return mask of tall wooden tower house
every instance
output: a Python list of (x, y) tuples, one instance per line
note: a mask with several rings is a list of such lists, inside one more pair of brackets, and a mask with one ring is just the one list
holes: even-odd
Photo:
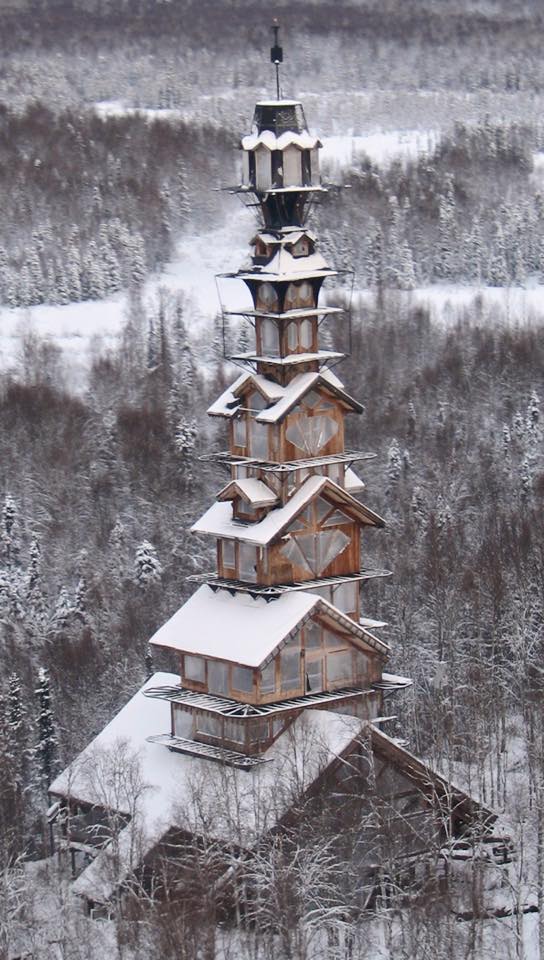
[[(371, 528), (383, 527), (383, 520), (359, 499), (364, 485), (356, 470), (372, 454), (345, 448), (345, 418), (363, 411), (331, 368), (343, 355), (321, 346), (323, 323), (333, 330), (344, 321), (342, 306), (333, 304), (323, 285), (337, 273), (320, 252), (317, 237), (307, 224), (308, 211), (321, 190), (318, 138), (309, 133), (301, 103), (278, 98), (256, 104), (252, 131), (241, 140), (243, 179), (237, 191), (257, 208), (260, 224), (251, 242), (251, 263), (227, 278), (242, 282), (248, 292), (247, 305), (235, 312), (252, 328), (253, 347), (232, 357), (243, 371), (207, 412), (224, 422), (228, 448), (206, 458), (227, 467), (230, 476), (211, 507), (194, 523), (193, 531), (216, 540), (217, 570), (197, 578), (201, 583), (187, 602), (152, 636), (151, 645), (172, 651), (178, 672), (154, 675), (51, 787), (59, 842), (70, 847), (76, 873), (75, 889), (94, 903), (107, 900), (116, 884), (141, 865), (173, 830), (182, 828), (179, 810), (198, 776), (205, 792), (220, 770), (227, 771), (249, 847), (288, 814), (287, 794), (279, 789), (289, 764), (287, 757), (301, 735), (311, 748), (303, 779), (305, 791), (326, 775), (341, 781), (347, 757), (360, 757), (362, 737), (371, 751), (373, 789), (391, 804), (399, 825), (403, 857), (420, 855), (428, 843), (462, 834), (477, 821), (490, 825), (495, 817), (426, 766), (382, 730), (385, 692), (409, 686), (410, 681), (386, 672), (390, 646), (377, 635), (386, 624), (370, 617), (368, 581), (387, 572), (367, 569), (364, 547)], [(146, 788), (135, 806), (118, 795), (107, 803), (88, 771), (92, 758), (120, 738), (138, 753)], [(96, 831), (107, 806), (116, 806), (123, 818), (125, 859), (117, 857), (113, 880), (108, 829)], [(244, 843), (227, 816), (218, 819), (218, 838), (230, 845)], [(257, 815), (254, 796), (275, 798)], [(59, 811), (71, 812), (69, 831)], [(282, 53), (276, 45), (272, 52), (277, 66)], [(134, 822), (138, 823), (138, 848), (134, 843)], [(254, 800), (240, 813), (247, 796)]]

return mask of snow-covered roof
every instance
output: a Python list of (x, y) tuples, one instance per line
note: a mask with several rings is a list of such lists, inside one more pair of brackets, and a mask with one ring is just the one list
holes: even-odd
[(283, 594), (276, 600), (268, 602), (262, 598), (253, 599), (246, 593), (231, 593), (225, 590), (213, 590), (207, 585), (202, 585), (184, 604), (150, 639), (150, 645), (164, 647), (182, 652), (231, 661), (250, 667), (258, 667), (266, 661), (282, 642), (288, 638), (320, 604), (318, 595), (297, 590)]
[(299, 133), (290, 130), (278, 135), (269, 130), (264, 130), (260, 133), (247, 135), (242, 138), (241, 144), (243, 149), (247, 151), (252, 151), (260, 147), (264, 147), (271, 151), (281, 150), (282, 151), (292, 144), (302, 150), (315, 148), (323, 146), (320, 139), (306, 131)]
[(254, 598), (243, 592), (231, 592), (225, 589), (215, 590), (203, 584), (189, 599), (151, 638), (150, 644), (186, 653), (234, 662), (249, 667), (258, 667), (266, 664), (293, 633), (297, 631), (309, 617), (318, 614), (349, 634), (352, 639), (385, 654), (389, 647), (317, 594), (304, 591), (290, 591), (279, 595), (277, 599), (267, 601), (261, 597)]
[(221, 275), (227, 278), (234, 278), (244, 280), (268, 280), (276, 282), (292, 282), (303, 279), (309, 279), (333, 276), (337, 276), (337, 271), (329, 267), (320, 253), (316, 252), (312, 253), (307, 256), (295, 257), (285, 248), (281, 248), (266, 264), (254, 264), (250, 268), (244, 267), (236, 273)]
[(239, 496), (254, 507), (271, 506), (278, 502), (278, 497), (276, 493), (262, 481), (254, 478), (234, 479), (224, 487), (220, 492), (216, 498), (220, 501), (232, 500), (235, 496)]
[(261, 546), (266, 546), (282, 535), (297, 515), (317, 496), (323, 496), (361, 524), (384, 527), (384, 520), (353, 497), (344, 489), (327, 477), (314, 474), (306, 479), (284, 506), (273, 509), (260, 521), (248, 525), (233, 519), (232, 503), (226, 502), (215, 503), (206, 512), (191, 528), (192, 532), (210, 534), (217, 537), (237, 540)]
[(321, 386), (356, 412), (360, 412), (363, 408), (361, 404), (344, 391), (342, 383), (334, 373), (326, 368), (316, 372), (307, 372), (298, 374), (284, 387), (261, 375), (249, 373), (243, 374), (214, 402), (207, 412), (211, 416), (233, 417), (240, 406), (240, 398), (247, 392), (250, 384), (257, 389), (271, 405), (258, 413), (255, 419), (261, 423), (277, 423), (312, 389)]
[(301, 238), (306, 237), (312, 241), (316, 242), (317, 236), (313, 231), (294, 227), (284, 228), (273, 233), (267, 231), (259, 232), (252, 238), (251, 243), (254, 244), (259, 239), (268, 245), (289, 245), (294, 244)]
[(353, 495), (353, 494), (361, 492), (365, 489), (365, 484), (362, 480), (352, 468), (348, 468), (345, 473), (344, 484), (345, 489)]
[(138, 764), (143, 788), (134, 808), (122, 804), (112, 807), (122, 813), (134, 814), (134, 821), (119, 835), (119, 855), (104, 848), (74, 883), (74, 892), (102, 902), (108, 899), (122, 880), (134, 870), (143, 857), (173, 827), (249, 849), (258, 838), (274, 827), (301, 794), (305, 792), (330, 763), (344, 751), (362, 731), (365, 722), (355, 717), (319, 710), (305, 710), (262, 756), (270, 761), (246, 770), (223, 766), (215, 761), (170, 751), (146, 738), (170, 730), (170, 705), (162, 700), (146, 697), (143, 691), (150, 687), (175, 684), (179, 680), (174, 674), (157, 673), (147, 682), (73, 762), (54, 780), (50, 793), (100, 807), (104, 807), (104, 784), (93, 779), (97, 758), (122, 753), (128, 763), (134, 757)]
[(268, 278), (268, 274), (279, 280), (294, 277), (295, 279), (305, 277), (320, 275), (325, 271), (335, 273), (328, 266), (323, 256), (318, 251), (305, 256), (295, 257), (282, 245), (266, 264), (256, 264), (249, 269), (242, 270), (244, 277), (248, 275)]

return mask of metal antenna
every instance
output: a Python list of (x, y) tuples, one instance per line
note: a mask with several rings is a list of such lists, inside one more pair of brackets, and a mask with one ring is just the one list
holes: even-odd
[(283, 50), (279, 43), (278, 35), (279, 33), (279, 24), (277, 18), (275, 18), (272, 25), (272, 29), (274, 34), (274, 44), (271, 48), (270, 53), (270, 58), (276, 69), (276, 84), (277, 100), (280, 100), (280, 81), (279, 66), (283, 61)]

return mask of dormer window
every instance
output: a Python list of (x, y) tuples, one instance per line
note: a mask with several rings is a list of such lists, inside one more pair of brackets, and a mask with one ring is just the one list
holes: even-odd
[(296, 243), (292, 245), (291, 250), (292, 256), (296, 258), (309, 256), (311, 252), (311, 249), (309, 241), (307, 237), (301, 237)]

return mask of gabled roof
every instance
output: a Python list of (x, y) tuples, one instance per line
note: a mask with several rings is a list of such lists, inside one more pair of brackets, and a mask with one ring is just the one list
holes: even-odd
[(217, 501), (229, 501), (233, 499), (237, 496), (254, 507), (259, 507), (272, 506), (278, 502), (278, 497), (276, 493), (261, 480), (253, 478), (246, 478), (233, 480), (224, 487), (217, 496)]
[(274, 232), (265, 231), (257, 233), (249, 243), (254, 244), (260, 238), (266, 245), (288, 245), (295, 244), (300, 238), (305, 237), (314, 242), (317, 242), (317, 235), (312, 231), (305, 228), (290, 227), (288, 228), (283, 228)]
[(254, 279), (270, 279), (276, 281), (285, 281), (300, 280), (317, 276), (330, 275), (335, 273), (327, 264), (323, 256), (316, 251), (305, 256), (295, 257), (283, 245), (278, 247), (269, 260), (263, 264), (257, 264), (242, 269), (237, 276)]
[(251, 524), (245, 524), (233, 519), (231, 503), (214, 503), (199, 520), (191, 527), (192, 532), (210, 534), (220, 538), (233, 539), (261, 546), (266, 546), (281, 536), (300, 512), (317, 496), (323, 496), (354, 520), (365, 525), (381, 527), (385, 525), (384, 520), (353, 497), (344, 489), (327, 477), (314, 475), (307, 478), (284, 506), (273, 509), (259, 522)]
[(261, 667), (267, 664), (287, 641), (310, 617), (319, 616), (327, 621), (336, 630), (346, 634), (358, 647), (362, 645), (385, 656), (389, 649), (387, 645), (318, 595), (303, 591), (287, 592), (268, 602), (261, 597), (253, 598), (245, 593), (229, 591), (225, 589), (213, 590), (209, 585), (203, 585), (189, 599), (151, 638), (150, 644), (190, 654), (232, 662), (251, 667)]
[(233, 417), (241, 404), (243, 395), (253, 386), (268, 400), (269, 406), (257, 414), (256, 420), (261, 423), (277, 423), (312, 389), (321, 387), (355, 412), (362, 412), (363, 406), (344, 391), (342, 382), (328, 369), (317, 372), (309, 372), (298, 374), (284, 387), (261, 375), (248, 373), (242, 374), (212, 405), (207, 412), (211, 416)]
[[(234, 848), (242, 844), (249, 849), (280, 822), (300, 794), (309, 789), (329, 765), (346, 750), (366, 726), (364, 720), (329, 711), (304, 710), (262, 756), (268, 761), (249, 770), (229, 769), (212, 760), (174, 752), (147, 738), (168, 731), (170, 724), (169, 706), (162, 701), (145, 696), (145, 689), (162, 684), (177, 684), (177, 675), (160, 673), (153, 676), (123, 707), (115, 717), (55, 780), (49, 789), (53, 796), (68, 797), (103, 809), (105, 802), (105, 785), (89, 774), (99, 757), (107, 757), (108, 752), (122, 745), (127, 760), (137, 757), (143, 788), (136, 801), (136, 807), (119, 802), (121, 791), (111, 789), (110, 808), (136, 816), (118, 836), (118, 849), (114, 852), (107, 844), (81, 874), (72, 889), (78, 894), (100, 902), (108, 901), (120, 883), (138, 867), (142, 857), (173, 829), (187, 829), (189, 824), (195, 835), (206, 833)], [(305, 743), (304, 750), (296, 749), (295, 743)]]

